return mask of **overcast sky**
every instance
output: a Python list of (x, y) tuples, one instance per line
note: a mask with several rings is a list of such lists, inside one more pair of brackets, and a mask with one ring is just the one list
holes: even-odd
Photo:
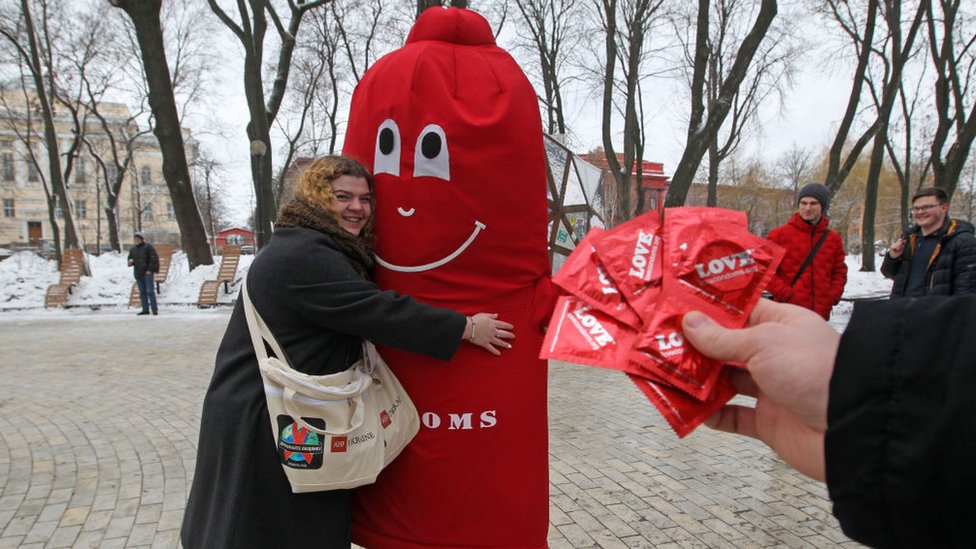
[[(809, 53), (800, 59), (794, 85), (781, 100), (770, 100), (761, 108), (759, 130), (754, 130), (744, 139), (741, 154), (747, 157), (759, 156), (771, 163), (795, 144), (818, 152), (828, 146), (845, 107), (849, 91), (850, 68), (824, 65), (821, 54)], [(242, 90), (242, 55), (240, 45), (230, 38), (228, 29), (218, 27), (219, 40), (227, 45), (219, 49), (227, 60), (222, 65), (220, 93), (211, 114), (225, 130), (223, 135), (192, 127), (199, 140), (224, 164), (225, 178), (231, 191), (230, 204), (235, 211), (238, 225), (246, 221), (254, 204), (250, 181), (248, 147), (244, 129), (247, 122), (247, 110)], [(672, 173), (683, 151), (687, 124), (687, 93), (678, 89), (683, 83), (677, 79), (657, 79), (645, 85), (645, 108), (648, 112), (646, 160), (664, 163), (666, 173)], [(579, 153), (602, 145), (599, 101), (578, 91), (569, 97), (567, 111), (571, 147)]]

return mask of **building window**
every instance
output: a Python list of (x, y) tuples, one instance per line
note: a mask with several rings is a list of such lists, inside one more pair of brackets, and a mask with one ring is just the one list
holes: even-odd
[(150, 167), (145, 166), (141, 168), (140, 180), (141, 178), (141, 185), (144, 187), (149, 187), (152, 183), (152, 175)]
[(174, 206), (172, 202), (168, 202), (168, 210), (167, 214), (169, 219), (171, 219), (171, 220), (176, 218)]
[(115, 184), (118, 173), (117, 167), (113, 164), (106, 165), (106, 175), (110, 184)]
[(15, 199), (9, 198), (4, 198), (3, 201), (3, 205), (4, 217), (8, 218), (12, 218), (16, 216), (15, 205)]
[(77, 200), (74, 202), (75, 210), (75, 214), (76, 218), (81, 219), (86, 219), (87, 214), (86, 207), (86, 200)]
[(2, 180), (6, 182), (11, 182), (15, 181), (14, 162), (14, 156), (12, 152), (3, 152), (0, 156), (0, 163), (2, 163), (0, 170), (2, 170)]
[(28, 159), (27, 164), (28, 171), (27, 172), (27, 178), (29, 182), (35, 182), (35, 183), (39, 181), (39, 174), (36, 163), (33, 159)]
[(81, 184), (85, 184), (85, 166), (84, 157), (78, 156), (75, 160), (74, 168), (75, 172), (75, 183)]
[(54, 196), (55, 214), (55, 218), (63, 219), (64, 217), (63, 209), (58, 196)]
[(153, 221), (153, 204), (150, 202), (144, 205), (143, 216), (144, 221)]

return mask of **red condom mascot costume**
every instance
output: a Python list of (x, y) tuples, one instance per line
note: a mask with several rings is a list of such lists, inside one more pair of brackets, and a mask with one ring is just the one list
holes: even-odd
[(387, 348), (382, 353), (413, 399), (421, 415), (422, 430), (406, 450), (382, 473), (376, 484), (357, 490), (353, 515), (353, 540), (371, 549), (468, 548), (545, 548), (548, 527), (547, 362), (538, 359), (544, 321), (554, 305), (547, 251), (547, 201), (544, 147), (536, 93), (514, 60), (496, 45), (487, 20), (470, 10), (435, 8), (427, 9), (416, 22), (404, 47), (378, 60), (364, 76), (353, 96), (344, 153), (360, 160), (375, 173), (377, 257), (376, 283), (427, 303), (471, 314), (486, 310), (515, 325), (513, 347), (498, 358), (477, 347), (464, 345), (449, 363)]

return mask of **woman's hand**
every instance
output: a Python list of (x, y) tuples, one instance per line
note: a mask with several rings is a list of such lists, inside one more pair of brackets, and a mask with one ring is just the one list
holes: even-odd
[(483, 348), (495, 355), (501, 355), (500, 349), (511, 349), (511, 344), (505, 340), (515, 339), (515, 335), (511, 331), (514, 327), (513, 325), (497, 319), (498, 315), (490, 313), (479, 313), (469, 318), (464, 337), (466, 341)]

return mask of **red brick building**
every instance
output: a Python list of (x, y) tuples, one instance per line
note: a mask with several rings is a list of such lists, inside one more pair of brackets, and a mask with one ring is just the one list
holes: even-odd
[[(636, 207), (639, 187), (639, 192), (643, 193), (644, 203), (644, 208), (642, 212), (634, 212), (635, 215), (655, 209), (659, 211), (663, 209), (665, 197), (670, 186), (669, 177), (665, 174), (663, 163), (643, 160), (641, 166), (641, 178), (640, 185), (637, 184), (637, 175), (638, 161), (634, 160), (631, 172), (631, 204)], [(578, 155), (583, 159), (603, 169), (610, 169), (604, 151), (599, 149), (591, 153), (585, 153)], [(623, 154), (617, 152), (616, 156), (619, 164), (623, 163)], [(615, 190), (607, 189), (607, 197), (614, 196)]]

